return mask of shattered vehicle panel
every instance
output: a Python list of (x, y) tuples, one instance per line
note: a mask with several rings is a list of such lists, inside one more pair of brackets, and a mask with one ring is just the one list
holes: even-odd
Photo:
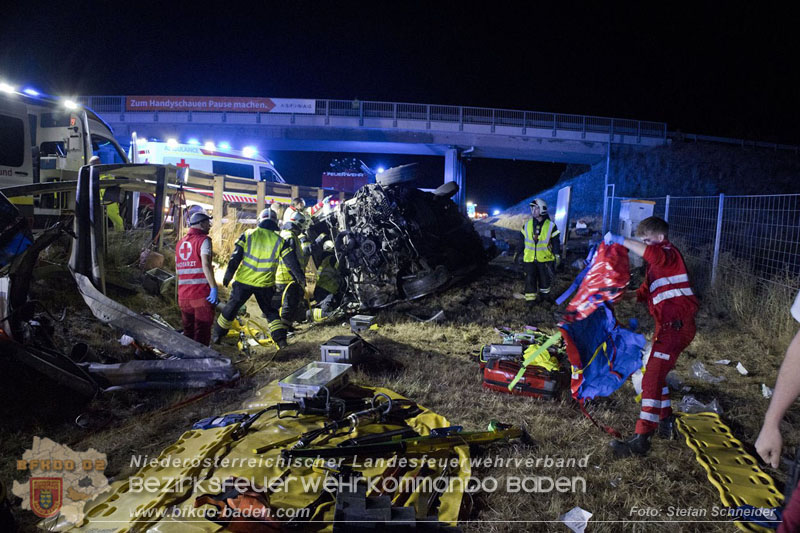
[(229, 360), (221, 358), (205, 358), (186, 360), (179, 359), (157, 360), (136, 360), (124, 363), (110, 364), (89, 363), (85, 369), (100, 383), (108, 386), (103, 390), (108, 391), (118, 389), (152, 389), (156, 388), (167, 389), (177, 386), (184, 387), (204, 387), (212, 383), (230, 381), (232, 374), (232, 366)]
[(86, 303), (97, 318), (103, 322), (111, 325), (121, 332), (141, 342), (181, 359), (214, 358), (228, 360), (214, 350), (195, 341), (144, 316), (134, 312), (115, 301), (107, 297), (94, 287), (87, 277), (81, 274), (73, 272), (78, 288)]
[[(40, 234), (30, 243), (16, 244), (11, 253), (5, 253), (0, 282), (0, 339), (3, 351), (24, 364), (89, 398), (100, 391), (128, 388), (148, 388), (203, 387), (233, 380), (239, 376), (236, 368), (228, 358), (168, 327), (131, 310), (106, 296), (103, 262), (104, 239), (103, 218), (100, 214), (99, 173), (97, 167), (81, 167), (77, 187), (74, 232), (62, 221)], [(57, 349), (50, 336), (53, 328), (50, 313), (36, 314), (36, 301), (30, 299), (29, 290), (39, 253), (64, 234), (72, 236), (69, 269), (86, 304), (97, 318), (138, 341), (142, 346), (151, 347), (165, 354), (164, 359), (138, 360), (115, 364), (77, 363)], [(150, 174), (163, 180), (163, 166), (151, 165), (121, 166), (119, 173)], [(28, 228), (16, 223), (18, 212), (12, 207), (4, 210), (4, 221), (11, 220), (10, 231), (19, 233)], [(2, 243), (13, 242), (6, 238), (9, 231), (3, 231)], [(0, 192), (0, 205), (10, 204)]]
[[(409, 184), (408, 179), (388, 180), (391, 185), (369, 184), (358, 190), (353, 198), (342, 204), (334, 211), (317, 219), (327, 223), (327, 230), (334, 241), (336, 253), (348, 286), (345, 300), (358, 303), (363, 308), (380, 308), (400, 301), (418, 298), (449, 286), (453, 283), (484, 268), (487, 260), (481, 240), (468, 219), (460, 213), (451, 198), (454, 184), (441, 187), (434, 193), (422, 191)], [(407, 170), (407, 166), (385, 171), (391, 176), (391, 170)]]

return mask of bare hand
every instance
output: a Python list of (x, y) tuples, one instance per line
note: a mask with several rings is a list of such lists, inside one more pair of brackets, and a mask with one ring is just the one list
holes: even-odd
[(763, 426), (755, 443), (756, 450), (763, 460), (774, 468), (778, 468), (782, 449), (782, 438), (779, 429), (776, 427)]

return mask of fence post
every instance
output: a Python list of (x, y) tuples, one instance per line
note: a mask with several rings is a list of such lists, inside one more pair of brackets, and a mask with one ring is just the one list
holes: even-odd
[(256, 218), (259, 214), (265, 207), (266, 183), (262, 181), (257, 182), (257, 186), (256, 199), (257, 197), (256, 206)]
[(724, 203), (724, 194), (720, 194), (719, 197), (717, 222), (715, 238), (713, 258), (712, 262), (711, 283), (713, 287), (716, 279), (719, 255), (722, 226)]
[(670, 197), (670, 195), (666, 195), (665, 210), (664, 218), (665, 222), (668, 222), (669, 220)]
[(166, 205), (167, 193), (167, 180), (165, 167), (161, 167), (157, 169), (156, 178), (156, 189), (154, 213), (153, 238), (157, 247), (157, 251), (161, 252), (163, 237), (163, 233), (162, 229), (165, 223), (165, 215), (164, 206)]
[(212, 223), (215, 229), (221, 227), (223, 222), (222, 220), (224, 208), (224, 176), (220, 175), (215, 175), (213, 179), (213, 221)]

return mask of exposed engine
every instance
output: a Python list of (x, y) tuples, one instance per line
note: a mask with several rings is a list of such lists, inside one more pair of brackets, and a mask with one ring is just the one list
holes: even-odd
[(448, 286), (485, 266), (487, 261), (481, 239), (468, 219), (461, 214), (451, 198), (458, 190), (454, 183), (445, 184), (433, 193), (421, 191), (407, 184), (408, 179), (392, 180), (392, 171), (406, 168), (399, 167), (386, 172), (391, 184), (369, 184), (358, 190), (354, 197), (326, 215), (317, 218), (314, 229), (328, 233), (334, 241), (336, 253), (348, 286), (344, 301), (357, 302), (364, 308), (377, 308), (387, 306), (400, 300), (417, 298)]

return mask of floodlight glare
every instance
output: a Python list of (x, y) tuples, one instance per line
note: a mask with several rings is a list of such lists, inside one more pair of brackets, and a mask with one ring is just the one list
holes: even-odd
[(198, 140), (196, 138), (192, 138), (187, 141), (189, 145), (198, 145), (200, 144)]
[(78, 104), (72, 100), (67, 99), (63, 101), (63, 105), (68, 109), (73, 110), (78, 108)]
[(39, 92), (32, 88), (24, 88), (22, 92), (30, 96), (36, 97), (41, 95)]
[(7, 83), (3, 82), (0, 82), (0, 91), (2, 91), (7, 93), (11, 93), (15, 92), (15, 88)]
[(204, 148), (208, 150), (215, 150), (215, 146), (213, 142), (209, 141), (204, 144)]
[(229, 143), (227, 142), (223, 142), (219, 144), (219, 147), (222, 149), (230, 149), (231, 147)]
[(380, 174), (384, 172), (385, 171), (384, 167), (380, 166), (377, 170), (377, 174)]
[(167, 145), (172, 148), (174, 148), (178, 146), (178, 142), (177, 139), (173, 138), (169, 138), (167, 141)]
[(245, 157), (251, 158), (255, 156), (258, 152), (258, 151), (255, 147), (249, 146), (247, 146), (243, 148), (242, 152)]

